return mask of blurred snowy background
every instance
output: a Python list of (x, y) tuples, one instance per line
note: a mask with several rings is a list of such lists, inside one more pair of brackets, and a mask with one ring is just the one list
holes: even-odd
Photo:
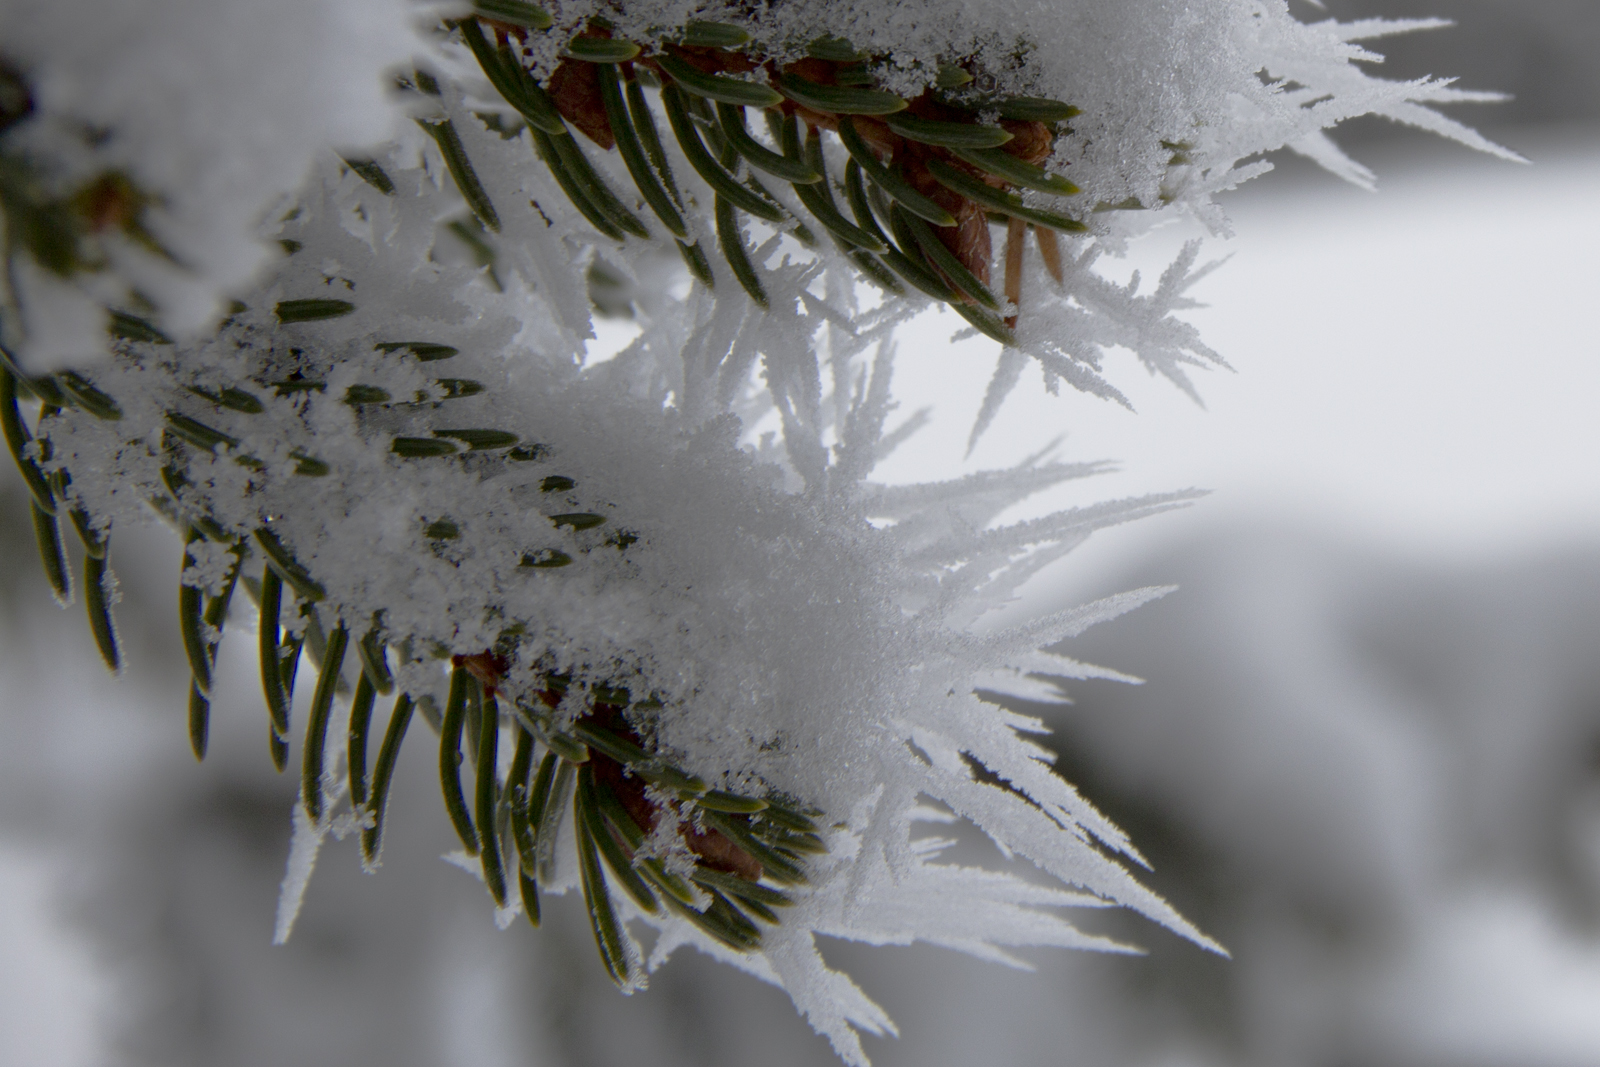
[[(1001, 969), (930, 948), (826, 947), (900, 1023), (904, 1038), (868, 1043), (876, 1064), (1126, 1067), (1570, 1067), (1600, 1066), (1600, 337), (1592, 326), (1600, 220), (1600, 5), (1590, 0), (1327, 0), (1332, 16), (1453, 16), (1460, 28), (1387, 41), (1390, 77), (1463, 72), (1465, 86), (1515, 92), (1515, 102), (1460, 114), (1535, 162), (1519, 168), (1372, 126), (1353, 127), (1341, 141), (1381, 175), (1376, 196), (1348, 188), (1291, 158), (1229, 205), (1239, 235), (1202, 253), (1234, 258), (1199, 286), (1193, 320), (1239, 372), (1203, 377), (1204, 411), (1159, 383), (1131, 382), (1137, 416), (1083, 397), (1020, 389), (969, 461), (962, 456), (989, 360), (945, 341), (954, 316), (932, 316), (902, 342), (899, 385), (907, 408), (934, 404), (938, 421), (879, 472), (896, 481), (1012, 462), (1060, 434), (1067, 459), (1120, 459), (1122, 469), (1036, 506), (1198, 485), (1216, 491), (1197, 507), (1101, 535), (1026, 592), (1016, 616), (1152, 582), (1182, 590), (1074, 642), (1074, 655), (1146, 677), (1144, 687), (1074, 682), (1072, 707), (1045, 708), (1067, 775), (1135, 836), (1160, 891), (1235, 953), (1230, 963), (1112, 912), (1082, 918), (1150, 949), (1142, 958), (1035, 952), (1036, 974)], [(404, 754), (382, 875), (363, 876), (349, 842), (324, 854), (291, 945), (269, 946), (295, 781), (271, 773), (247, 623), (234, 620), (207, 763), (188, 756), (175, 602), (180, 546), (166, 530), (118, 531), (126, 677), (105, 675), (80, 616), (53, 608), (36, 562), (21, 488), (6, 464), (0, 505), (0, 1065), (409, 1065), (831, 1064), (834, 1060), (780, 993), (700, 957), (679, 957), (632, 999), (609, 989), (576, 901), (552, 900), (544, 929), (494, 930), (478, 884), (436, 858), (452, 846), (425, 743)], [(1136, 244), (1127, 264), (1151, 281), (1190, 233), (1169, 229)]]

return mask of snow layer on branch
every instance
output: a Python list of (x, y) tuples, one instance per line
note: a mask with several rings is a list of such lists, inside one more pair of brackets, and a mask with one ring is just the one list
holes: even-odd
[[(384, 97), (393, 72), (422, 51), (469, 95), (474, 110), (509, 112), (438, 18), (449, 5), (408, 0), (294, 0), (288, 5), (69, 1), (44, 7), (0, 0), (0, 35), (6, 55), (36, 86), (40, 113), (12, 137), (63, 183), (108, 170), (126, 170), (152, 198), (150, 228), (175, 256), (176, 265), (130, 242), (112, 243), (112, 271), (64, 282), (22, 259), (17, 278), (28, 357), (40, 369), (103, 348), (100, 307), (154, 302), (167, 333), (192, 338), (270, 255), (250, 231), (276, 198), (294, 187), (318, 152), (354, 152), (387, 138), (397, 112)], [(1435, 78), (1402, 83), (1373, 77), (1368, 68), (1381, 57), (1354, 42), (1442, 25), (1435, 20), (1301, 23), (1281, 0), (1126, 0), (1064, 3), (1018, 0), (793, 0), (757, 6), (686, 0), (552, 1), (556, 28), (530, 37), (526, 49), (538, 73), (549, 73), (566, 38), (598, 12), (648, 47), (696, 17), (748, 25), (760, 50), (779, 59), (796, 56), (817, 36), (841, 36), (884, 61), (879, 71), (887, 87), (915, 96), (940, 62), (961, 61), (980, 74), (968, 95), (1023, 93), (1063, 99), (1082, 109), (1051, 161), (1082, 189), (1070, 212), (1090, 225), (1090, 238), (1069, 242), (1080, 265), (1174, 212), (1197, 214), (1218, 232), (1228, 225), (1213, 197), (1270, 168), (1259, 155), (1288, 145), (1355, 183), (1371, 184), (1372, 174), (1342, 153), (1324, 131), (1351, 116), (1375, 113), (1510, 156), (1429, 105), (1494, 99)], [(1138, 341), (1144, 363), (1192, 392), (1182, 367), (1216, 362), (1215, 355), (1167, 317), (1194, 276), (1174, 277), (1170, 291), (1114, 298), (1132, 317), (1106, 319), (1105, 293), (1086, 290), (1081, 272), (1055, 287), (1030, 250), (1019, 351), (1038, 361), (1052, 390), (1060, 383), (1120, 401), (1101, 364), (1107, 348)], [(785, 421), (809, 419), (801, 380), (783, 378), (783, 358), (768, 353)], [(1013, 353), (1003, 358), (978, 426), (990, 421), (1025, 364)], [(792, 242), (767, 239), (756, 256), (770, 270), (794, 251)], [(735, 343), (736, 361), (749, 355), (753, 334), (785, 326), (745, 321)], [(589, 149), (591, 158), (625, 190), (629, 183), (616, 156)], [(880, 330), (924, 304), (915, 296), (885, 310)], [(724, 315), (704, 336), (719, 345), (732, 321)], [(676, 174), (711, 203), (680, 158)], [(428, 43), (414, 33), (424, 22), (433, 28)]]
[[(1006, 963), (1025, 945), (1118, 948), (1074, 929), (1061, 907), (1123, 903), (1209, 946), (1207, 939), (1141, 886), (1114, 856), (1140, 861), (1130, 842), (1048, 766), (1048, 752), (1026, 739), (1040, 724), (983, 701), (974, 690), (1027, 684), (1028, 671), (1085, 675), (1093, 669), (1038, 650), (1153, 595), (1148, 591), (981, 637), (967, 628), (1039, 567), (1103, 527), (1184, 503), (1188, 494), (1112, 502), (997, 529), (995, 515), (1034, 492), (1102, 468), (1035, 459), (1016, 468), (928, 486), (882, 487), (865, 481), (893, 433), (890, 353), (874, 329), (883, 319), (822, 263), (780, 277), (771, 318), (734, 289), (680, 301), (667, 296), (683, 279), (645, 243), (606, 254), (633, 282), (641, 339), (610, 361), (585, 368), (570, 284), (595, 249), (555, 236), (571, 226), (556, 198), (539, 214), (504, 212), (506, 249), (494, 272), (451, 257), (440, 224), (459, 204), (420, 132), (383, 158), (397, 189), (390, 197), (331, 165), (276, 236), (299, 244), (213, 340), (187, 345), (119, 344), (116, 357), (89, 375), (123, 412), (114, 422), (68, 408), (41, 426), (77, 500), (113, 528), (158, 511), (181, 523), (205, 517), (238, 534), (268, 527), (325, 590), (320, 620), (363, 628), (379, 611), (393, 647), (416, 651), (396, 671), (402, 688), (442, 703), (445, 674), (427, 651), (475, 653), (519, 625), (523, 634), (501, 690), (508, 705), (554, 670), (572, 675), (574, 692), (600, 683), (658, 696), (647, 739), (683, 767), (728, 790), (775, 789), (824, 811), (828, 851), (757, 956), (732, 957), (676, 918), (634, 916), (662, 928), (655, 959), (689, 943), (781, 984), (848, 1062), (865, 1063), (856, 1031), (888, 1032), (891, 1023), (850, 979), (827, 968), (812, 941), (817, 932), (882, 944), (924, 940)], [(941, 862), (937, 843), (912, 833), (933, 803), (970, 820), (1006, 854), (1024, 857), (1059, 884)], [(393, 439), (460, 427), (510, 430), (528, 451), (423, 459), (396, 456)], [(547, 196), (536, 171), (483, 167), (489, 194), (507, 205)], [(279, 324), (279, 304), (304, 299), (345, 299), (355, 310), (328, 320)], [(738, 411), (755, 414), (784, 410), (784, 450), (745, 441)], [(200, 422), (230, 438), (211, 452), (172, 437), (173, 414)], [(309, 825), (285, 897), (288, 922), (319, 831)], [(205, 399), (230, 386), (253, 393), (264, 410), (245, 414)], [(423, 362), (394, 341), (424, 341), (460, 350), (446, 360)], [(467, 130), (468, 147), (486, 159), (519, 146)], [(379, 386), (393, 403), (347, 404), (351, 386)], [(577, 532), (551, 519), (571, 512), (603, 516), (600, 527)], [(329, 812), (348, 800), (331, 763), (324, 793)], [(569, 839), (553, 889), (576, 884)], [(556, 569), (525, 566), (559, 551), (572, 561)], [(426, 533), (440, 519), (458, 525), (454, 539)], [(320, 477), (295, 472), (309, 458), (328, 466)], [(1010, 784), (1003, 789), (975, 777), (977, 767)], [(472, 396), (440, 379), (482, 384)]]
[(114, 249), (112, 277), (91, 280), (75, 300), (68, 284), (24, 267), (24, 293), (50, 304), (27, 317), (28, 355), (39, 369), (83, 359), (105, 345), (103, 303), (127, 306), (132, 291), (159, 305), (165, 330), (188, 338), (215, 325), (228, 295), (246, 285), (271, 254), (256, 232), (263, 215), (305, 181), (312, 161), (331, 151), (357, 149), (389, 138), (396, 117), (385, 81), (426, 44), (416, 31), (420, 18), (441, 8), (409, 0), (84, 0), (0, 0), (0, 56), (20, 71), (33, 91), (36, 115), (17, 135), (22, 149), (56, 182), (67, 187), (105, 171), (122, 171), (155, 200), (148, 225), (173, 258), (167, 261), (131, 243)]

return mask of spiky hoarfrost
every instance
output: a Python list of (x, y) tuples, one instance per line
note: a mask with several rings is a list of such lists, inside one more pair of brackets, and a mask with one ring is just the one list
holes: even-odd
[[(929, 3), (864, 0), (791, 0), (758, 10), (680, 0), (654, 0), (615, 5), (593, 0), (557, 4), (558, 26), (527, 46), (528, 60), (537, 74), (553, 70), (563, 42), (597, 15), (615, 24), (617, 36), (646, 41), (669, 35), (693, 18), (714, 18), (747, 28), (759, 54), (798, 59), (815, 38), (842, 38), (862, 53), (884, 57), (875, 67), (879, 86), (912, 99), (922, 93), (941, 64), (960, 62), (981, 73), (968, 92), (976, 100), (1016, 93), (1066, 101), (1082, 111), (1056, 143), (1046, 169), (1066, 173), (1080, 190), (1070, 214), (1086, 224), (1094, 239), (1081, 243), (1060, 279), (1030, 241), (1025, 253), (1016, 346), (1004, 349), (972, 439), (976, 441), (1020, 377), (1025, 355), (1037, 361), (1052, 392), (1063, 379), (1074, 388), (1127, 403), (1103, 373), (1104, 355), (1118, 346), (1133, 351), (1146, 368), (1195, 395), (1183, 368), (1221, 364), (1221, 358), (1169, 312), (1193, 305), (1184, 296), (1194, 255), (1188, 251), (1151, 297), (1137, 297), (1137, 280), (1120, 292), (1090, 268), (1105, 250), (1120, 251), (1126, 239), (1176, 215), (1194, 215), (1214, 234), (1229, 230), (1214, 197), (1272, 169), (1262, 154), (1288, 146), (1355, 184), (1370, 186), (1373, 175), (1338, 149), (1324, 130), (1354, 116), (1377, 115), (1428, 130), (1506, 159), (1520, 158), (1427, 105), (1501, 100), (1500, 94), (1455, 89), (1450, 78), (1398, 82), (1372, 77), (1357, 64), (1383, 61), (1356, 41), (1448, 25), (1440, 20), (1301, 23), (1283, 2), (1142, 0), (1134, 3), (1061, 3), (1026, 0)], [(450, 41), (442, 56), (474, 105), (510, 114), (461, 47)], [(1063, 200), (1021, 189), (1027, 203), (1057, 209)]]
[[(395, 187), (387, 196), (322, 151), (317, 178), (262, 235), (289, 253), (248, 293), (234, 287), (251, 256), (200, 241), (188, 292), (243, 299), (215, 336), (170, 345), (118, 342), (111, 361), (82, 368), (121, 415), (100, 419), (83, 403), (45, 418), (31, 456), (72, 477), (64, 501), (82, 506), (102, 535), (155, 509), (179, 523), (214, 523), (210, 546), (196, 542), (184, 580), (213, 594), (228, 582), (225, 538), (268, 529), (320, 586), (322, 623), (380, 627), (396, 651), (398, 688), (443, 705), (447, 675), (436, 655), (508, 647), (501, 694), (531, 699), (559, 675), (571, 686), (550, 721), (569, 725), (600, 686), (650, 694), (661, 707), (629, 722), (653, 751), (732, 794), (786, 796), (821, 813), (826, 854), (807, 860), (808, 883), (754, 952), (736, 953), (681, 919), (625, 912), (659, 930), (650, 966), (688, 942), (779, 984), (849, 1063), (865, 1063), (857, 1032), (893, 1030), (885, 1014), (816, 953), (815, 933), (879, 943), (926, 941), (1011, 963), (1010, 948), (1036, 944), (1112, 948), (1061, 919), (1058, 908), (1120, 902), (1210, 945), (1112, 858), (1134, 848), (1050, 769), (1048, 752), (1025, 738), (1041, 724), (980, 700), (979, 690), (1058, 696), (1040, 677), (1114, 676), (1041, 650), (1161, 592), (1144, 590), (1011, 630), (977, 636), (971, 624), (1095, 529), (1183, 503), (1185, 494), (1117, 502), (992, 529), (1007, 505), (1097, 467), (1040, 462), (933, 486), (883, 487), (867, 481), (876, 463), (921, 424), (917, 415), (890, 429), (892, 332), (927, 302), (872, 296), (843, 256), (755, 223), (749, 229), (771, 307), (761, 311), (725, 277), (715, 290), (688, 283), (668, 243), (603, 239), (558, 189), (458, 41), (441, 33), (426, 63), (443, 75), (440, 96), (405, 103), (423, 118), (449, 118), (496, 214), (497, 233), (477, 230), (431, 142), (413, 129), (376, 154)], [(1348, 43), (1386, 26), (1300, 25), (1278, 3), (896, 4), (864, 1), (773, 4), (757, 18), (702, 4), (631, 4), (607, 11), (621, 32), (653, 33), (701, 16), (743, 21), (774, 56), (825, 32), (885, 57), (885, 86), (915, 93), (939, 60), (969, 59), (991, 78), (982, 90), (1065, 98), (1084, 110), (1052, 159), (1077, 181), (1087, 235), (1066, 242), (1058, 283), (1030, 247), (1017, 345), (1003, 351), (974, 436), (993, 418), (1031, 357), (1057, 383), (1120, 399), (1101, 373), (1105, 351), (1118, 346), (1188, 390), (1185, 368), (1217, 359), (1173, 313), (1198, 274), (1191, 246), (1148, 295), (1099, 276), (1096, 259), (1157, 218), (1188, 211), (1221, 228), (1212, 196), (1268, 168), (1251, 157), (1288, 143), (1349, 178), (1361, 175), (1319, 132), (1350, 114), (1379, 113), (1491, 148), (1422, 105), (1467, 98), (1439, 82), (1383, 83), (1352, 65), (1373, 58)], [(257, 218), (275, 191), (253, 182), (226, 196), (203, 158), (192, 182), (161, 169), (232, 125), (132, 123), (151, 99), (137, 77), (125, 93), (93, 96), (99, 120), (138, 131), (102, 155), (56, 137), (79, 98), (45, 93), (18, 146), (72, 176), (125, 165), (166, 199), (148, 204), (151, 230), (178, 244), (189, 216), (226, 235)], [(286, 937), (322, 836), (372, 821), (349, 797), (340, 746), (312, 774), (323, 817), (300, 810), (278, 932)], [(938, 861), (946, 843), (921, 828), (963, 818), (1071, 889)], [(185, 317), (143, 259), (113, 257), (112, 270), (71, 280), (103, 302), (137, 289)], [(628, 308), (643, 330), (614, 360), (585, 365), (593, 301)], [(481, 430), (515, 435), (519, 446), (424, 458), (396, 454), (396, 439), (463, 441)], [(570, 889), (581, 880), (570, 825), (545, 888)], [(315, 127), (285, 142), (288, 174), (318, 141), (346, 136)], [(680, 837), (661, 831), (640, 852), (692, 867)], [(309, 69), (304, 91), (347, 99), (344, 81)], [(669, 142), (679, 180), (702, 205), (713, 199)], [(561, 28), (528, 47), (535, 71), (549, 70)], [(619, 189), (628, 186), (620, 161), (589, 148), (590, 161)], [(216, 403), (226, 389), (244, 389), (262, 410)], [(567, 32), (597, 8), (558, 4)], [(26, 61), (49, 74), (46, 33)], [(330, 318), (283, 313), (317, 299)]]
[[(1098, 528), (1173, 506), (1183, 495), (1118, 502), (990, 530), (1006, 505), (1097, 466), (1042, 463), (930, 486), (878, 487), (863, 480), (883, 452), (891, 406), (883, 309), (861, 309), (850, 283), (797, 266), (774, 315), (699, 291), (680, 305), (650, 285), (673, 280), (646, 245), (612, 265), (637, 276), (642, 338), (611, 361), (586, 369), (562, 308), (502, 260), (498, 294), (475, 266), (429, 261), (439, 217), (455, 210), (447, 178), (388, 159), (395, 197), (331, 168), (278, 235), (301, 244), (213, 341), (194, 346), (125, 345), (92, 378), (123, 410), (116, 422), (69, 410), (46, 421), (56, 466), (72, 472), (72, 498), (113, 529), (170, 496), (160, 471), (175, 458), (162, 441), (170, 413), (185, 414), (238, 439), (212, 455), (179, 445), (189, 483), (175, 497), (185, 516), (207, 515), (235, 534), (267, 524), (327, 590), (321, 616), (358, 626), (379, 611), (394, 644), (462, 651), (491, 647), (510, 622), (524, 623), (530, 654), (512, 663), (504, 692), (539, 690), (545, 672), (661, 696), (653, 741), (711, 784), (743, 793), (763, 785), (817, 806), (836, 824), (800, 898), (752, 956), (727, 951), (679, 920), (663, 921), (651, 963), (689, 942), (782, 985), (849, 1061), (863, 1060), (852, 1026), (886, 1029), (884, 1014), (816, 954), (813, 933), (880, 942), (930, 941), (1001, 960), (1019, 944), (1112, 947), (1075, 930), (1050, 909), (1116, 900), (1200, 937), (1108, 857), (1129, 843), (1047, 767), (1048, 753), (1018, 736), (1041, 726), (978, 700), (973, 686), (1027, 688), (1022, 671), (1084, 677), (1084, 666), (1035, 651), (1156, 594), (1141, 592), (1012, 631), (976, 638), (965, 627), (1028, 576)], [(940, 846), (915, 835), (918, 823), (941, 816), (930, 797), (1081, 892), (1046, 889), (1018, 876), (936, 863)], [(739, 446), (740, 421), (728, 414), (693, 421), (674, 398), (719, 397), (753, 424), (774, 401), (746, 373), (758, 358), (769, 381), (811, 383), (785, 393), (787, 448), (815, 465), (806, 479)], [(448, 426), (510, 429), (539, 458), (400, 459), (390, 441)], [(536, 220), (505, 243), (529, 253), (519, 264), (575, 277), (588, 251)], [(278, 326), (277, 303), (338, 293), (359, 304), (356, 312), (330, 321)], [(399, 687), (443, 704), (446, 675), (426, 656), (399, 668)], [(285, 914), (290, 922), (320, 832), (302, 817)], [(342, 402), (350, 386), (369, 383), (428, 402), (372, 410)], [(190, 391), (256, 387), (264, 413), (230, 413)], [(373, 346), (398, 339), (452, 345), (460, 355), (430, 363)], [(444, 372), (485, 385), (477, 396), (442, 400), (434, 382)], [(327, 387), (278, 397), (248, 382), (286, 381), (296, 372)], [(552, 525), (550, 514), (601, 513), (607, 523), (583, 534)], [(573, 564), (550, 570), (519, 565), (546, 551), (569, 554)], [(1011, 792), (974, 780), (968, 756), (1015, 786)], [(443, 518), (459, 523), (459, 538), (430, 541), (424, 527)], [(330, 466), (321, 478), (293, 473), (306, 455)], [(551, 474), (572, 480), (571, 490), (542, 491)], [(331, 755), (328, 799), (343, 796)], [(554, 888), (575, 884), (570, 854)], [(617, 530), (639, 538), (619, 549)]]
[[(252, 21), (259, 5), (54, 4), (44, 7), (8, 0), (0, 8), (6, 58), (37, 82), (39, 115), (11, 138), (58, 189), (106, 172), (127, 172), (149, 198), (147, 228), (173, 253), (174, 263), (114, 234), (101, 235), (110, 270), (62, 280), (17, 257), (18, 316), (32, 327), (11, 337), (42, 369), (101, 349), (103, 317), (94, 308), (152, 301), (167, 332), (190, 337), (261, 262), (261, 247), (245, 240), (262, 214), (292, 189), (317, 151), (354, 149), (386, 137), (398, 111), (379, 107), (380, 71), (401, 72), (419, 53), (453, 75), (480, 111), (507, 111), (459, 43), (442, 34), (421, 48), (412, 29), (452, 7), (385, 0), (341, 0), (296, 11), (275, 7), (266, 27)], [(565, 39), (595, 13), (648, 42), (701, 17), (747, 26), (772, 56), (796, 56), (817, 36), (838, 36), (879, 57), (882, 85), (899, 93), (920, 94), (939, 63), (959, 59), (984, 72), (973, 92), (1032, 94), (1069, 101), (1082, 110), (1051, 158), (1082, 190), (1075, 213), (1109, 249), (1173, 212), (1198, 214), (1214, 232), (1227, 228), (1214, 196), (1270, 169), (1260, 154), (1288, 145), (1359, 185), (1372, 174), (1342, 153), (1323, 131), (1350, 117), (1373, 113), (1509, 158), (1515, 157), (1428, 105), (1494, 100), (1497, 94), (1458, 90), (1449, 79), (1383, 80), (1361, 68), (1382, 58), (1354, 42), (1443, 25), (1435, 20), (1300, 23), (1281, 0), (1141, 0), (1129, 3), (790, 0), (754, 11), (700, 0), (650, 0), (621, 4), (568, 0), (554, 6), (559, 25), (526, 46), (535, 71), (548, 74)], [(1039, 360), (1047, 380), (1122, 399), (1100, 371), (1104, 350), (1124, 342), (1073, 286), (1057, 294), (1031, 248), (1023, 307), (1018, 349)], [(1217, 359), (1195, 336), (1171, 335), (1151, 369), (1171, 377)], [(1015, 367), (1001, 367), (993, 385), (998, 398), (1016, 378)], [(1154, 325), (1172, 305), (1156, 305), (1141, 320)], [(626, 189), (626, 179), (612, 158), (610, 172)], [(102, 141), (82, 131), (111, 131)]]

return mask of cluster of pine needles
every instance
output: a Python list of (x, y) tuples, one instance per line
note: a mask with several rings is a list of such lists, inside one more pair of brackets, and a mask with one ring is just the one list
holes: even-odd
[[(598, 18), (564, 44), (560, 63), (542, 84), (524, 64), (521, 43), (554, 25), (548, 11), (520, 0), (482, 0), (474, 15), (452, 26), (501, 97), (526, 121), (536, 151), (578, 211), (601, 233), (615, 240), (651, 237), (648, 225), (603, 179), (573, 136), (574, 128), (602, 150), (617, 149), (643, 204), (673, 239), (692, 275), (711, 286), (717, 277), (688, 217), (695, 206), (676, 183), (645, 88), (653, 88), (683, 156), (714, 193), (714, 230), (727, 270), (757, 304), (765, 308), (768, 296), (740, 225), (744, 214), (814, 245), (817, 233), (772, 194), (762, 180), (786, 182), (810, 217), (869, 280), (896, 297), (913, 289), (952, 307), (983, 334), (1013, 344), (1026, 235), (1033, 230), (1048, 271), (1061, 278), (1057, 232), (1079, 233), (1088, 229), (1080, 219), (1023, 201), (1019, 188), (1065, 197), (1079, 192), (1071, 182), (1042, 168), (1077, 109), (1059, 100), (984, 93), (973, 60), (939, 64), (921, 95), (908, 99), (880, 87), (876, 71), (886, 57), (867, 55), (838, 37), (811, 41), (804, 57), (780, 65), (753, 50), (749, 32), (732, 24), (694, 20), (674, 34), (643, 44), (618, 37)], [(423, 120), (481, 226), (496, 232), (501, 223), (448, 118)], [(992, 287), (991, 223), (1006, 226), (1003, 303)], [(833, 180), (823, 131), (834, 133), (846, 156), (842, 184)], [(428, 95), (439, 92), (435, 79), (420, 70), (407, 86)], [(747, 117), (750, 109), (762, 114), (771, 145), (752, 135)], [(354, 164), (368, 181), (388, 183), (368, 160)]]

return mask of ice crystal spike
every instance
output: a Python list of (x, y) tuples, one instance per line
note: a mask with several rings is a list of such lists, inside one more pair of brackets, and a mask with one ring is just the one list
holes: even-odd
[[(679, 926), (735, 952), (758, 953), (785, 930), (837, 858), (808, 805), (751, 772), (692, 765), (662, 732), (685, 713), (684, 696), (658, 692), (626, 655), (595, 665), (551, 663), (542, 628), (522, 611), (453, 611), (451, 619), (494, 618), (475, 651), (451, 620), (424, 613), (450, 629), (423, 631), (407, 585), (355, 607), (348, 582), (368, 566), (306, 521), (288, 468), (277, 460), (240, 467), (243, 426), (279, 427), (249, 442), (265, 456), (309, 456), (319, 419), (335, 419), (351, 436), (329, 441), (335, 492), (348, 492), (372, 477), (444, 488), (460, 521), (434, 509), (408, 517), (401, 542), (373, 550), (457, 567), (504, 521), (474, 493), (510, 492), (525, 520), (498, 580), (511, 596), (558, 596), (569, 568), (580, 580), (637, 566), (631, 545), (659, 542), (652, 522), (626, 524), (611, 495), (618, 471), (588, 462), (583, 450), (523, 442), (520, 434), (469, 424), (443, 425), (439, 412), (489, 413), (517, 385), (454, 329), (425, 344), (447, 348), (479, 377), (442, 380), (411, 404), (380, 404), (378, 413), (347, 405), (348, 389), (298, 389), (267, 401), (256, 391), (265, 383), (348, 382), (351, 376), (324, 354), (306, 355), (300, 335), (334, 327), (289, 323), (266, 301), (255, 319), (230, 328), (248, 344), (226, 346), (234, 373), (200, 377), (176, 364), (159, 403), (124, 404), (125, 419), (110, 423), (83, 408), (50, 412), (49, 435), (22, 455), (52, 456), (73, 425), (92, 433), (141, 432), (165, 443), (148, 458), (148, 490), (162, 514), (188, 529), (179, 623), (191, 665), (190, 738), (197, 756), (206, 749), (218, 636), (241, 569), (261, 576), (246, 583), (260, 607), (259, 645), (272, 760), (281, 769), (287, 757), (291, 692), (302, 650), (317, 668), (317, 684), (301, 730), (300, 801), (310, 832), (329, 833), (342, 817), (341, 757), (365, 865), (377, 865), (398, 749), (417, 710), (438, 733), (439, 790), (465, 849), (477, 856), (488, 894), (498, 907), (520, 906), (536, 922), (544, 890), (581, 886), (601, 959), (621, 987), (637, 988), (643, 966), (626, 924), (643, 918)], [(337, 359), (363, 360), (362, 375), (401, 356), (408, 374), (423, 374), (418, 342), (382, 341), (358, 331), (335, 340)], [(53, 466), (43, 478), (54, 500), (67, 500), (75, 524), (104, 553), (103, 528), (61, 491), (78, 484)], [(797, 122), (780, 117), (778, 144), (788, 158), (817, 158), (820, 134), (800, 148)], [(397, 693), (376, 760), (368, 766), (378, 690)], [(173, 398), (212, 405), (215, 427), (170, 409)], [(133, 355), (104, 381), (137, 390)], [(538, 417), (518, 415), (544, 431), (562, 433), (558, 405)], [(450, 666), (449, 694), (441, 702), (427, 665)], [(351, 702), (347, 728), (333, 712), (341, 694)], [(341, 675), (355, 644), (354, 692)], [(89, 573), (103, 595), (110, 589), (102, 573)], [(148, 419), (142, 432), (120, 424)], [(285, 626), (285, 590), (294, 603)], [(515, 747), (502, 771), (503, 745)], [(428, 460), (441, 444), (450, 457)]]

